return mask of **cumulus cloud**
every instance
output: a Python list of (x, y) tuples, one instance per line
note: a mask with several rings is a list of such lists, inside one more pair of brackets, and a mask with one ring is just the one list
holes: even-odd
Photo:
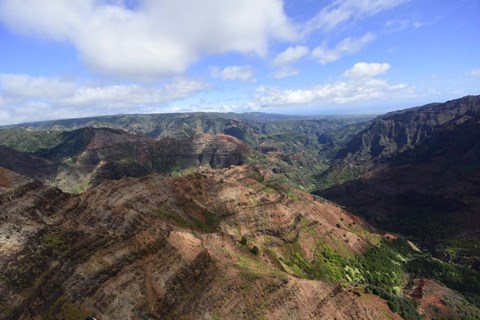
[(269, 41), (274, 39), (291, 40), (296, 38), (296, 31), (283, 10), (282, 0), (249, 0), (235, 1), (213, 0), (185, 0), (181, 1), (161, 0), (138, 0), (135, 9), (131, 9), (122, 1), (94, 0), (71, 0), (67, 1), (49, 0), (0, 0), (0, 20), (13, 30), (57, 41), (66, 41), (74, 45), (83, 60), (92, 67), (103, 72), (125, 76), (147, 77), (182, 73), (203, 54), (219, 54), (232, 51), (247, 54), (266, 55)]
[(245, 82), (254, 80), (254, 71), (252, 67), (248, 66), (228, 66), (222, 69), (218, 67), (213, 67), (211, 70), (213, 76), (219, 78), (223, 80), (232, 81), (241, 81)]
[(371, 78), (384, 73), (390, 69), (390, 65), (387, 63), (373, 63), (359, 62), (354, 65), (351, 69), (347, 70), (344, 74), (347, 78), (358, 79)]
[(355, 39), (350, 37), (345, 38), (339, 43), (334, 48), (330, 49), (325, 46), (320, 46), (315, 48), (312, 52), (312, 57), (316, 58), (321, 64), (325, 64), (333, 62), (339, 60), (342, 56), (349, 55), (357, 53), (366, 45), (372, 41), (377, 37), (372, 33), (368, 33), (360, 38)]
[(390, 65), (377, 63), (367, 64), (360, 63), (345, 72), (346, 80), (328, 84), (320, 85), (305, 89), (282, 89), (262, 86), (257, 89), (254, 96), (254, 100), (256, 105), (262, 108), (285, 106), (321, 104), (326, 105), (340, 105), (350, 103), (350, 104), (374, 100), (407, 97), (413, 96), (415, 88), (406, 84), (392, 84), (385, 80), (374, 77), (388, 70)]
[(79, 117), (108, 114), (139, 112), (148, 112), (173, 102), (193, 95), (198, 92), (209, 89), (208, 85), (196, 80), (181, 78), (174, 80), (167, 84), (147, 86), (135, 84), (107, 85), (100, 85), (80, 83), (72, 80), (57, 78), (33, 77), (28, 75), (0, 74), (0, 111), (3, 124), (10, 123), (16, 123), (24, 121), (36, 121), (48, 119)]
[(383, 11), (394, 8), (410, 0), (336, 0), (318, 12), (316, 16), (306, 23), (303, 29), (303, 33), (307, 34), (316, 30), (320, 30), (326, 32), (331, 31), (336, 28), (349, 21), (362, 19), (368, 17), (373, 16)]
[(275, 56), (275, 57), (272, 62), (273, 65), (280, 66), (290, 64), (295, 62), (305, 56), (309, 54), (309, 50), (306, 46), (298, 45), (297, 46), (293, 46), (288, 48), (284, 51)]

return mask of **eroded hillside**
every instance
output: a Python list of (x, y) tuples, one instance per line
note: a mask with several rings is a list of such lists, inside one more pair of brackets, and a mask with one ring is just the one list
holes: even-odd
[[(278, 184), (272, 178), (272, 172), (259, 166), (250, 165), (218, 170), (208, 169), (181, 177), (172, 177), (155, 174), (140, 178), (128, 178), (106, 182), (78, 196), (68, 195), (6, 170), (1, 171), (1, 202), (2, 232), (0, 268), (1, 317), (8, 319), (56, 318), (77, 319), (89, 314), (102, 319), (134, 318), (245, 319), (259, 318), (276, 319), (400, 319), (399, 313), (412, 319), (418, 313), (408, 290), (417, 292), (402, 270), (392, 269), (398, 258), (389, 255), (391, 244), (369, 230), (365, 223), (341, 208), (300, 191)], [(466, 314), (474, 314), (479, 311), (457, 293), (448, 290), (446, 296), (453, 301), (445, 309), (459, 319)], [(363, 257), (379, 258), (377, 251), (391, 261), (382, 269), (374, 264), (362, 266)], [(371, 278), (369, 268), (375, 268), (381, 276)], [(410, 253), (401, 254), (399, 250), (395, 255), (407, 257)]]

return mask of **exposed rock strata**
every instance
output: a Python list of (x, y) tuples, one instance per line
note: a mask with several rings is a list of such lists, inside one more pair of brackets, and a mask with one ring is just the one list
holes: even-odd
[[(135, 318), (156, 319), (183, 317), (189, 319), (251, 319), (263, 317), (273, 319), (384, 319), (385, 314), (398, 318), (380, 298), (362, 293), (356, 293), (326, 282), (299, 278), (281, 266), (276, 258), (284, 255), (284, 245), (298, 237), (306, 256), (313, 256), (314, 243), (320, 239), (337, 246), (342, 243), (343, 250), (360, 253), (370, 246), (369, 240), (349, 231), (335, 227), (341, 217), (345, 223), (356, 221), (357, 228), (364, 229), (362, 222), (343, 210), (327, 203), (314, 201), (309, 194), (299, 192), (298, 199), (292, 200), (280, 190), (271, 189), (262, 183), (266, 176), (254, 167), (241, 166), (221, 171), (205, 171), (178, 178), (157, 175), (106, 182), (78, 196), (71, 196), (5, 170), (1, 169), (2, 197), (0, 204), (1, 229), (0, 254), (0, 319), (38, 319), (46, 317), (76, 319), (90, 313), (101, 319)], [(261, 248), (261, 255), (255, 256), (247, 249), (254, 244)], [(239, 243), (241, 236), (249, 238), (247, 248)], [(350, 241), (341, 240), (346, 236)]]

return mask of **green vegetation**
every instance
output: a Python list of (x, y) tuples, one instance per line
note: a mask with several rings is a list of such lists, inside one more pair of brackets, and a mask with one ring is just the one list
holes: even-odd
[(314, 278), (312, 265), (304, 256), (303, 252), (297, 242), (290, 244), (286, 245), (285, 248), (284, 257), (279, 257), (279, 260), (287, 265), (291, 272), (293, 272), (297, 276), (303, 278)]
[(262, 182), (267, 188), (273, 190), (277, 192), (285, 195), (287, 199), (295, 202), (303, 199), (302, 195), (297, 191), (295, 191), (299, 189), (295, 182), (290, 180), (289, 178), (283, 175), (278, 174), (270, 177), (266, 180)]
[(248, 287), (248, 282), (253, 282), (259, 279), (267, 277), (273, 277), (281, 279), (286, 279), (285, 274), (277, 269), (266, 264), (262, 260), (257, 258), (255, 254), (249, 250), (246, 246), (242, 251), (247, 254), (238, 254), (238, 262), (240, 269), (240, 275), (245, 279), (247, 283), (245, 283)]
[(243, 235), (240, 241), (240, 242), (242, 245), (246, 245), (247, 243), (247, 238), (244, 236)]
[(62, 294), (51, 307), (49, 311), (46, 314), (44, 318), (47, 319), (55, 319), (74, 320), (83, 319), (87, 316), (82, 310), (78, 304), (74, 303), (64, 296)]
[(272, 161), (265, 155), (261, 153), (257, 152), (253, 152), (246, 160), (246, 163), (251, 163), (260, 164), (265, 167), (271, 169), (275, 168), (274, 167)]
[(361, 169), (358, 167), (352, 167), (346, 164), (342, 161), (336, 161), (323, 173), (318, 176), (318, 180), (317, 185), (319, 190), (321, 190), (353, 180), (357, 178), (361, 175)]
[(473, 304), (480, 305), (480, 274), (468, 268), (441, 262), (424, 253), (413, 251), (405, 240), (398, 239), (391, 242), (381, 242), (379, 246), (369, 250), (364, 256), (346, 257), (340, 255), (325, 243), (319, 243), (315, 251), (315, 255), (312, 261), (306, 259), (300, 246), (296, 243), (287, 245), (285, 249), (284, 257), (280, 258), (290, 270), (299, 277), (329, 281), (363, 287), (368, 292), (378, 295), (387, 301), (391, 310), (399, 314), (406, 319), (416, 320), (423, 318), (417, 313), (417, 308), (414, 301), (400, 295), (405, 284), (405, 276), (407, 272), (419, 277), (424, 277), (436, 279), (451, 288), (459, 291)]
[(257, 246), (253, 246), (250, 250), (251, 253), (255, 255), (258, 255), (259, 254), (259, 250)]
[(299, 196), (295, 191), (291, 190), (287, 192), (287, 196), (289, 200), (291, 200), (295, 202), (301, 200), (300, 196)]
[(219, 218), (217, 214), (208, 211), (204, 211), (203, 214), (204, 220), (201, 220), (190, 217), (186, 217), (180, 214), (167, 211), (160, 209), (155, 209), (150, 213), (155, 217), (172, 223), (182, 227), (196, 229), (203, 232), (209, 233), (219, 231)]
[(86, 146), (90, 143), (90, 140), (94, 134), (94, 133), (91, 129), (87, 128), (88, 129), (83, 129), (71, 131), (63, 131), (59, 132), (59, 139), (57, 144), (53, 146), (36, 150), (35, 155), (51, 160), (60, 162), (64, 159), (69, 157), (74, 159), (84, 151)]
[(0, 129), (0, 144), (5, 145), (23, 152), (33, 153), (43, 149), (50, 149), (62, 142), (62, 132), (54, 130), (30, 130), (22, 128), (12, 128), (10, 129)]
[(157, 157), (153, 157), (151, 164), (153, 170), (160, 173), (171, 174), (174, 172), (180, 174), (179, 172), (181, 171), (180, 166), (178, 159), (173, 158), (163, 153)]
[[(324, 128), (316, 127), (318, 123), (313, 121), (302, 123), (277, 123), (275, 129), (267, 133), (261, 134), (256, 144), (252, 146), (258, 150), (273, 156), (269, 157), (260, 153), (255, 153), (249, 157), (248, 162), (260, 163), (266, 167), (272, 169), (276, 175), (288, 179), (295, 188), (309, 192), (317, 189), (316, 180), (316, 176), (325, 171), (335, 152), (328, 151), (333, 145), (330, 138), (323, 139), (319, 138), (320, 132), (324, 132)], [(286, 127), (291, 127), (293, 131), (287, 130)]]
[(196, 167), (191, 167), (183, 169), (179, 166), (177, 165), (171, 170), (170, 175), (176, 177), (182, 177), (195, 173), (197, 169)]
[(347, 267), (347, 260), (341, 256), (334, 250), (328, 246), (323, 244), (316, 249), (315, 259), (315, 263), (316, 267), (314, 271), (315, 277), (332, 281), (338, 282), (342, 282), (346, 280), (346, 272), (345, 267)]
[(366, 291), (379, 296), (383, 299), (387, 301), (388, 305), (393, 312), (397, 313), (407, 320), (421, 320), (425, 318), (420, 315), (417, 310), (417, 306), (414, 300), (404, 297), (392, 294), (381, 288), (373, 286), (367, 286)]
[(287, 178), (283, 176), (278, 175), (276, 176), (270, 177), (269, 179), (264, 181), (263, 184), (267, 187), (272, 189), (280, 193), (287, 194), (292, 191), (293, 186), (294, 187)]
[(457, 240), (449, 240), (435, 246), (432, 251), (434, 256), (438, 257), (442, 260), (447, 262), (463, 264), (464, 265), (471, 266), (480, 272), (480, 245), (479, 241), (465, 240), (455, 239)]
[(66, 249), (64, 239), (62, 235), (58, 233), (48, 233), (43, 236), (41, 243), (41, 245), (47, 252), (57, 256), (61, 255)]
[[(435, 257), (448, 263), (461, 264), (480, 272), (480, 242), (472, 239), (451, 239), (456, 235), (464, 233), (466, 227), (457, 221), (444, 209), (436, 209), (428, 208), (423, 212), (416, 212), (409, 214), (394, 213), (388, 220), (379, 219), (371, 222), (380, 226), (386, 230), (390, 230), (407, 236), (415, 240), (424, 248), (428, 250)], [(435, 200), (426, 200), (430, 203), (435, 203)]]
[(464, 266), (446, 263), (425, 254), (421, 255), (416, 255), (412, 257), (405, 266), (406, 271), (418, 277), (423, 277), (436, 279), (444, 284), (448, 287), (463, 293), (468, 300), (480, 308), (480, 273)]
[(74, 158), (67, 156), (68, 157), (64, 157), (61, 162), (62, 162), (62, 164), (69, 166), (73, 166), (75, 165), (75, 161), (76, 161)]

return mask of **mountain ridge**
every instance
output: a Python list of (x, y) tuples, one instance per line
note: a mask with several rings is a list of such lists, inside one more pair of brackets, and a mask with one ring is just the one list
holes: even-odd
[(333, 185), (316, 193), (355, 209), (377, 226), (400, 232), (416, 239), (439, 255), (455, 261), (462, 261), (478, 268), (479, 263), (475, 252), (447, 255), (446, 251), (452, 241), (462, 241), (461, 248), (470, 240), (478, 239), (480, 224), (480, 189), (480, 96), (470, 96), (464, 98), (387, 115), (376, 119), (363, 131), (357, 134), (344, 149), (338, 153), (336, 163), (327, 170), (320, 179), (335, 181)]

